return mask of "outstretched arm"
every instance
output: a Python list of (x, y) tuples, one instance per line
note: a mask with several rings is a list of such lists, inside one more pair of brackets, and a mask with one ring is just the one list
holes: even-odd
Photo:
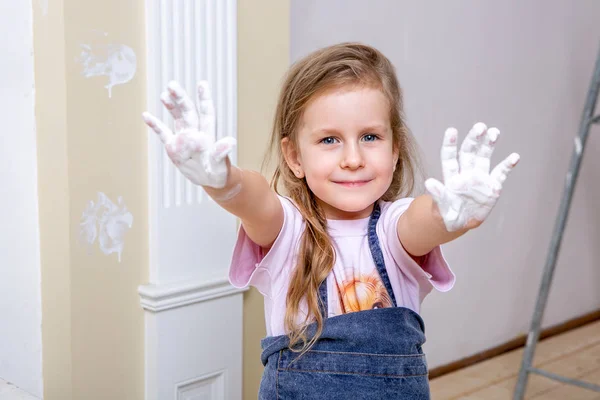
[(444, 179), (444, 184), (430, 177), (425, 183), (429, 195), (418, 196), (399, 219), (397, 229), (399, 240), (410, 255), (419, 256), (427, 254), (437, 246), (455, 239), (472, 229), (478, 227), (487, 217), (496, 203), (508, 174), (521, 158), (514, 152), (499, 164), (490, 172), (490, 159), (500, 132), (495, 128), (488, 129), (484, 123), (477, 123), (473, 127), (462, 144), (457, 158), (457, 131), (453, 128), (446, 129), (441, 154)]
[(265, 178), (258, 173), (240, 169), (232, 165), (228, 156), (237, 143), (233, 137), (226, 137), (216, 141), (214, 106), (207, 82), (199, 82), (197, 92), (198, 100), (196, 108), (181, 86), (175, 82), (171, 82), (161, 96), (161, 101), (174, 118), (175, 132), (171, 131), (161, 120), (146, 112), (143, 117), (147, 125), (155, 131), (164, 145), (170, 159), (186, 178), (196, 185), (202, 186), (205, 190), (220, 206), (241, 219), (247, 234), (257, 244), (267, 248), (275, 241), (283, 224), (283, 209), (276, 194), (269, 186)]

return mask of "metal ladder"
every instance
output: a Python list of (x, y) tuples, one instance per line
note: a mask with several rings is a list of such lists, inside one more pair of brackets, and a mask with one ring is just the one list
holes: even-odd
[(600, 88), (600, 54), (599, 52), (596, 62), (580, 124), (578, 134), (575, 138), (575, 144), (568, 172), (566, 178), (566, 183), (555, 226), (543, 274), (527, 340), (521, 367), (513, 398), (515, 400), (523, 399), (528, 379), (529, 373), (534, 373), (565, 383), (600, 392), (600, 386), (590, 383), (561, 376), (533, 367), (532, 362), (536, 346), (539, 339), (542, 318), (546, 305), (566, 222), (585, 147), (586, 142), (591, 125), (600, 122), (600, 115), (594, 116), (595, 107)]

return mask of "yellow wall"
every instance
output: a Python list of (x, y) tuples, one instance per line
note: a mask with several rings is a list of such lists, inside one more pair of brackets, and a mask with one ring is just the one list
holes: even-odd
[[(41, 241), (44, 399), (49, 400), (144, 399), (143, 313), (137, 292), (137, 286), (147, 281), (148, 250), (147, 237), (147, 133), (140, 116), (145, 107), (145, 64), (144, 1), (105, 0), (100, 2), (73, 0), (49, 0), (47, 16), (42, 14), (39, 0), (34, 0), (34, 37), (39, 180), (40, 236)], [(77, 241), (81, 216), (88, 201), (97, 201), (97, 192), (104, 192), (114, 203), (120, 195), (133, 216), (133, 227), (125, 234), (125, 246), (120, 264), (115, 253), (106, 255), (99, 250), (97, 239), (91, 254)], [(112, 99), (105, 88), (107, 77), (84, 78), (81, 74), (81, 64), (76, 61), (81, 52), (80, 45), (91, 41), (121, 43), (132, 47), (137, 55), (137, 73), (131, 82), (113, 88)]]
[[(45, 400), (113, 399), (142, 400), (144, 396), (143, 312), (140, 306), (136, 287), (148, 281), (147, 204), (147, 132), (139, 116), (145, 109), (145, 50), (144, 1), (105, 0), (101, 2), (74, 0), (48, 0), (48, 13), (43, 15), (40, 0), (33, 0), (40, 227), (42, 277), (43, 349), (44, 395)], [(289, 0), (238, 0), (238, 88), (239, 166), (259, 170), (271, 129), (272, 119), (281, 80), (289, 64)], [(122, 262), (118, 263), (116, 254), (104, 255), (95, 243), (92, 255), (77, 241), (81, 216), (88, 201), (96, 201), (98, 191), (105, 193), (114, 203), (120, 195), (134, 218), (132, 228), (126, 234)], [(95, 40), (125, 44), (133, 48), (137, 56), (137, 73), (131, 82), (113, 87), (112, 99), (108, 97), (105, 77), (84, 78), (76, 58), (81, 54), (80, 45)], [(252, 288), (244, 297), (244, 399), (256, 399), (262, 371), (260, 360), (260, 340), (265, 334), (262, 296)]]
[(49, 3), (52, 8), (46, 16), (42, 16), (42, 8), (33, 1), (34, 17), (34, 49), (35, 71), (39, 206), (42, 308), (43, 374), (45, 399), (72, 399), (71, 377), (72, 373), (71, 346), (71, 302), (69, 188), (67, 149), (66, 95), (64, 41), (63, 0), (56, 0)]
[[(289, 19), (290, 0), (238, 0), (238, 152), (238, 163), (241, 168), (260, 170), (263, 157), (271, 131), (273, 117), (281, 82), (289, 64)], [(260, 359), (260, 339), (266, 335), (262, 295), (254, 288), (244, 294), (244, 359), (243, 370), (244, 400), (256, 399), (263, 368)]]

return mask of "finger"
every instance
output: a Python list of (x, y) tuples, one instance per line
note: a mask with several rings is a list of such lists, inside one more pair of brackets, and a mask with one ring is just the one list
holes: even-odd
[(198, 115), (193, 103), (183, 88), (175, 81), (171, 81), (167, 86), (170, 97), (177, 109), (178, 107), (181, 117), (182, 129), (198, 129)]
[(508, 175), (517, 164), (519, 162), (520, 158), (519, 154), (513, 153), (505, 159), (494, 168), (490, 175), (492, 181), (496, 182), (499, 186), (501, 188)]
[(216, 163), (221, 161), (232, 152), (236, 145), (236, 139), (232, 137), (226, 137), (221, 139), (215, 143), (211, 152), (211, 157)]
[(441, 153), (441, 158), (444, 181), (447, 182), (452, 178), (459, 173), (459, 166), (457, 158), (457, 138), (458, 134), (456, 128), (449, 128), (445, 131)]
[(170, 129), (161, 121), (153, 115), (148, 112), (144, 112), (142, 115), (145, 122), (148, 126), (156, 132), (163, 144), (167, 144), (171, 139), (174, 136)]
[(493, 153), (496, 143), (501, 132), (496, 128), (489, 128), (483, 138), (481, 145), (478, 149), (475, 158), (475, 167), (481, 170), (487, 174), (489, 174), (490, 169), (491, 157)]
[(430, 178), (425, 181), (425, 185), (426, 189), (432, 197), (436, 203), (440, 204), (443, 200), (445, 190), (445, 186), (437, 180), (433, 178)]
[(176, 105), (172, 99), (171, 99), (168, 91), (163, 91), (161, 94), (160, 99), (163, 104), (172, 116), (175, 121), (180, 120), (182, 116), (181, 114), (181, 110)]
[(175, 132), (180, 132), (183, 128), (183, 121), (181, 111), (179, 107), (177, 107), (173, 100), (172, 100), (168, 91), (163, 91), (160, 97), (160, 100), (171, 115), (174, 121), (174, 126)]
[(200, 81), (197, 86), (198, 108), (200, 123), (200, 131), (207, 133), (216, 139), (216, 118), (214, 104), (208, 81)]
[(459, 159), (460, 171), (471, 170), (475, 168), (475, 159), (477, 151), (481, 144), (481, 140), (486, 132), (487, 128), (484, 123), (479, 122), (474, 125), (467, 135), (460, 148)]

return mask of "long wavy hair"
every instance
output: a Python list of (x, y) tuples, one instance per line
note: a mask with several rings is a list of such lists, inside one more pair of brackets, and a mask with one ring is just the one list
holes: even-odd
[[(415, 175), (420, 172), (417, 148), (404, 120), (402, 94), (393, 65), (381, 52), (372, 47), (358, 43), (342, 43), (315, 51), (292, 65), (284, 80), (279, 97), (269, 147), (263, 165), (264, 170), (274, 155), (276, 163), (271, 185), (276, 192), (280, 193), (279, 186), (281, 182), (286, 193), (294, 202), (304, 219), (306, 227), (301, 238), (296, 267), (293, 271), (286, 299), (285, 328), (290, 340), (290, 349), (304, 353), (313, 345), (322, 333), (323, 321), (319, 308), (318, 288), (332, 270), (335, 260), (335, 253), (326, 228), (326, 217), (305, 179), (297, 178), (286, 163), (281, 146), (282, 139), (289, 138), (290, 144), (297, 147), (297, 133), (304, 111), (311, 99), (331, 89), (361, 86), (380, 90), (388, 100), (391, 127), (393, 134), (393, 147), (399, 155), (392, 182), (380, 200), (393, 201), (413, 191), (415, 184)], [(303, 321), (297, 323), (302, 301), (306, 302), (307, 312)], [(316, 323), (316, 332), (309, 340), (307, 329), (311, 323)]]

